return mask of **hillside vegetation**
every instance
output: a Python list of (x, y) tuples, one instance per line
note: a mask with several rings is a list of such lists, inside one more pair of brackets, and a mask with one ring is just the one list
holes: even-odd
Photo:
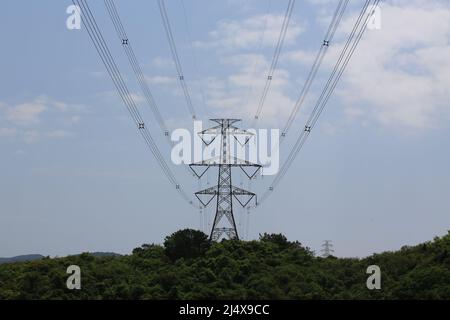
[[(258, 241), (226, 241), (210, 244), (203, 232), (187, 229), (177, 232), (166, 238), (164, 245), (144, 245), (133, 250), (132, 255), (99, 257), (88, 254), (27, 262), (22, 262), (0, 265), (0, 299), (414, 299), (450, 299), (450, 234), (413, 247), (403, 247), (399, 251), (376, 254), (363, 259), (337, 258), (333, 257), (323, 258), (317, 257), (307, 248), (296, 242), (290, 242), (281, 234), (263, 234)], [(366, 286), (366, 267), (376, 264), (381, 268), (381, 290), (368, 290)], [(78, 265), (81, 269), (81, 290), (67, 290), (66, 285), (68, 265)]]

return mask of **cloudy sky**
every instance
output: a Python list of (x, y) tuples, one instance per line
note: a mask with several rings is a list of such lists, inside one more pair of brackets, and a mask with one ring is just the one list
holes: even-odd
[[(186, 205), (162, 173), (138, 134), (85, 30), (67, 30), (66, 25), (68, 1), (47, 0), (36, 2), (7, 0), (0, 12), (0, 33), (3, 45), (0, 62), (0, 256), (34, 253), (61, 255), (86, 251), (111, 251), (126, 253), (143, 243), (161, 243), (166, 235), (183, 227), (206, 228), (212, 221), (213, 208), (207, 210), (207, 216)], [(390, 0), (381, 5), (381, 29), (367, 31), (318, 124), (286, 176), (263, 205), (249, 214), (241, 210), (235, 212), (241, 237), (251, 239), (264, 232), (279, 232), (318, 251), (323, 240), (332, 239), (338, 256), (361, 256), (427, 241), (450, 230), (450, 106), (450, 5), (448, 1)], [(248, 128), (257, 109), (287, 6), (288, 0), (230, 0), (226, 1), (174, 0), (166, 3), (186, 82), (199, 118), (220, 117), (243, 118), (242, 127)], [(297, 0), (276, 71), (258, 125), (262, 128), (282, 128), (295, 104), (337, 4), (335, 0)], [(160, 110), (170, 129), (182, 128), (193, 129), (172, 59), (156, 1), (121, 1), (116, 4), (133, 47)], [(280, 152), (282, 161), (291, 149), (332, 69), (362, 6), (362, 1), (352, 0), (311, 89)], [(162, 152), (170, 163), (170, 151), (147, 106), (107, 14), (103, 1), (90, 1), (93, 12), (127, 84)], [(182, 167), (170, 166), (190, 194), (217, 180), (212, 171), (202, 182), (195, 181)], [(252, 182), (250, 188), (259, 194), (266, 190), (272, 178), (264, 177)], [(235, 183), (248, 187), (243, 175), (235, 175)]]

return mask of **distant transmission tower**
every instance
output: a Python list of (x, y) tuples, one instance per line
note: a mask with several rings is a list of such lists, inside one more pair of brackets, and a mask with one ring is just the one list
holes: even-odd
[(324, 258), (326, 258), (332, 255), (332, 253), (334, 253), (332, 241), (330, 240), (325, 240), (323, 244), (322, 243), (322, 248), (321, 250), (323, 259)]
[[(232, 185), (232, 167), (240, 167), (249, 179), (253, 178), (262, 166), (245, 160), (240, 159), (231, 155), (231, 139), (233, 138), (244, 147), (254, 134), (233, 126), (240, 119), (210, 119), (218, 125), (198, 133), (203, 142), (208, 146), (217, 138), (221, 139), (219, 156), (196, 163), (190, 164), (190, 167), (196, 176), (200, 179), (209, 168), (213, 166), (218, 166), (218, 185), (194, 193), (205, 208), (217, 196), (216, 212), (210, 235), (210, 241), (218, 241), (224, 234), (230, 239), (239, 239), (233, 212), (233, 197), (237, 200), (240, 205), (244, 207), (254, 198), (256, 199), (256, 195), (249, 191), (236, 187)], [(208, 141), (204, 141), (207, 136), (212, 138)], [(225, 215), (226, 221), (221, 220)]]

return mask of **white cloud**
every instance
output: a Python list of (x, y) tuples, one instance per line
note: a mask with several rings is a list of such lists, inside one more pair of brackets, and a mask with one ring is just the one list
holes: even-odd
[(30, 129), (32, 130), (27, 130), (20, 132), (20, 138), (27, 143), (34, 143), (40, 141), (44, 139), (62, 139), (69, 138), (74, 136), (74, 133), (72, 132), (61, 129), (50, 130), (48, 131), (44, 130)]
[(158, 85), (171, 85), (175, 84), (177, 80), (175, 77), (161, 76), (146, 76), (146, 80), (151, 84)]
[(0, 137), (11, 137), (16, 135), (17, 131), (15, 128), (1, 127), (0, 130)]
[[(447, 2), (441, 1), (432, 2), (419, 0), (413, 1), (396, 0), (382, 5), (382, 30), (367, 30), (338, 87), (335, 94), (343, 100), (345, 116), (354, 121), (358, 121), (364, 126), (374, 123), (386, 127), (429, 128), (435, 126), (450, 113), (447, 101), (450, 101), (450, 16), (450, 9)], [(205, 87), (207, 105), (217, 110), (217, 116), (234, 116), (252, 120), (258, 105), (271, 57), (270, 51), (278, 37), (283, 17), (278, 15), (261, 15), (238, 21), (230, 20), (220, 21), (205, 42), (197, 42), (198, 46), (215, 51), (228, 74), (220, 78), (212, 77), (204, 79), (201, 85)], [(273, 124), (285, 120), (294, 104), (303, 81), (294, 89), (293, 76), (306, 76), (296, 71), (303, 70), (307, 73), (317, 52), (288, 46), (305, 30), (293, 20), (288, 33), (285, 47), (262, 113), (262, 121), (269, 121)], [(306, 100), (305, 107), (311, 106), (310, 100), (324, 84), (353, 25), (361, 5), (355, 1), (349, 7), (313, 87)], [(337, 1), (312, 1), (320, 5), (316, 10), (320, 12), (317, 21), (320, 26), (327, 26)], [(168, 84), (175, 79), (155, 75), (148, 80), (155, 84)], [(264, 41), (260, 42), (266, 18), (268, 22)], [(265, 46), (265, 55), (253, 53)]]
[(20, 138), (27, 143), (34, 143), (40, 141), (44, 139), (64, 139), (74, 137), (75, 133), (65, 130), (61, 129), (43, 130), (32, 129), (28, 130), (25, 130), (20, 132)]
[(316, 52), (301, 50), (303, 49), (301, 49), (297, 50), (289, 51), (282, 55), (282, 59), (286, 61), (297, 63), (308, 66), (312, 65), (317, 54)]
[(77, 115), (73, 116), (70, 118), (70, 123), (75, 124), (79, 123), (81, 119), (81, 117)]
[(70, 132), (65, 130), (57, 129), (59, 130), (53, 130), (46, 133), (46, 137), (58, 139), (60, 139), (66, 138), (72, 136), (74, 135)]
[[(224, 20), (219, 22), (215, 30), (209, 33), (210, 40), (206, 42), (195, 42), (196, 47), (216, 48), (229, 50), (240, 49), (246, 49), (258, 46), (262, 46), (273, 47), (278, 39), (284, 17), (283, 15), (266, 14), (254, 16), (243, 20)], [(297, 22), (291, 20), (286, 34), (285, 43), (289, 44), (293, 43), (298, 36), (306, 29)]]
[(7, 104), (0, 101), (0, 137), (15, 137), (28, 143), (36, 142), (44, 138), (64, 138), (74, 135), (64, 129), (54, 128), (63, 124), (65, 128), (68, 124), (72, 125), (78, 123), (81, 119), (79, 113), (85, 110), (85, 106), (70, 104), (42, 95), (30, 101), (13, 104)]
[(27, 143), (33, 143), (39, 140), (41, 136), (39, 132), (36, 130), (27, 130), (23, 132), (22, 137), (23, 135), (23, 140)]
[(33, 124), (38, 122), (40, 115), (48, 108), (44, 104), (34, 101), (35, 102), (25, 103), (21, 104), (7, 108), (6, 115), (7, 120), (11, 121), (15, 124), (24, 125), (28, 125)]
[[(435, 127), (450, 116), (450, 89), (450, 6), (446, 2), (394, 1), (382, 6), (382, 30), (367, 30), (335, 93), (342, 99), (345, 114), (348, 118), (359, 122), (366, 127), (370, 123), (393, 128), (423, 129)], [(253, 42), (244, 38), (240, 45), (235, 46), (241, 53), (223, 52), (221, 62), (234, 68), (225, 80), (210, 79), (208, 83), (208, 104), (225, 113), (251, 119), (255, 112), (265, 79), (268, 63), (264, 56), (255, 54), (242, 54), (244, 48)], [(263, 119), (275, 121), (288, 115), (294, 103), (289, 86), (292, 80), (286, 66), (281, 65), (274, 79), (263, 110)], [(356, 19), (356, 15), (352, 14), (343, 21), (335, 40), (325, 59), (321, 75), (317, 78), (315, 87), (322, 88), (331, 70)], [(302, 64), (298, 67), (310, 67), (317, 52), (299, 49), (286, 52), (280, 62)], [(217, 46), (230, 44), (232, 31), (219, 33), (220, 30), (238, 30), (239, 23), (222, 25), (216, 29), (217, 37), (221, 34), (225, 35), (223, 42), (212, 42)], [(312, 91), (306, 99), (310, 99), (318, 92)]]
[(309, 0), (307, 1), (315, 5), (327, 5), (333, 3), (337, 3), (337, 0)]
[(97, 78), (105, 78), (107, 75), (107, 73), (103, 71), (91, 71), (90, 74), (92, 77)]
[(29, 102), (20, 103), (15, 105), (9, 105), (2, 103), (3, 106), (0, 110), (4, 111), (6, 119), (15, 125), (26, 126), (34, 125), (40, 122), (40, 119), (45, 112), (76, 112), (83, 111), (84, 107), (80, 105), (70, 105), (64, 102), (53, 99), (44, 95), (42, 95)]
[[(425, 128), (436, 126), (445, 114), (449, 115), (450, 88), (450, 8), (436, 3), (431, 4), (420, 1), (396, 1), (395, 4), (384, 4), (381, 9), (382, 17), (381, 30), (367, 30), (342, 79), (339, 92), (346, 106), (346, 114), (363, 122), (370, 120), (386, 126), (396, 127)], [(326, 60), (329, 68), (333, 66), (342, 47), (341, 43), (331, 49)], [(344, 39), (353, 25), (355, 17), (344, 21), (339, 35)]]
[(245, 1), (239, 0), (227, 0), (228, 5), (233, 6), (238, 8), (239, 12), (247, 12), (255, 9), (256, 6), (260, 5), (261, 0), (249, 0)]
[(132, 100), (134, 100), (135, 103), (144, 103), (142, 102), (146, 101), (144, 96), (141, 95), (136, 93), (130, 93), (130, 95), (129, 95)]
[[(258, 108), (260, 98), (267, 79), (267, 74), (270, 64), (268, 60), (273, 58), (271, 53), (266, 56), (259, 53), (260, 49), (266, 49), (272, 51), (279, 37), (284, 15), (267, 14), (269, 15), (257, 15), (241, 20), (223, 20), (218, 22), (214, 30), (209, 33), (209, 39), (204, 42), (196, 42), (195, 46), (216, 51), (219, 55), (219, 62), (228, 71), (228, 75), (220, 79), (213, 77), (206, 78), (203, 84), (206, 88), (206, 104), (215, 109), (216, 116), (232, 116), (252, 121)], [(289, 79), (289, 72), (279, 65), (273, 76), (270, 90), (266, 98), (259, 125), (279, 125), (279, 121), (288, 114), (288, 110), (295, 102), (289, 98), (288, 92), (292, 89)], [(291, 19), (284, 43), (284, 48), (295, 43), (300, 34), (304, 33), (304, 26)], [(258, 54), (252, 53), (258, 50)]]
[[(237, 54), (224, 57), (221, 62), (236, 70), (223, 80), (212, 78), (206, 79), (205, 84), (207, 88), (207, 103), (215, 109), (219, 116), (229, 116), (238, 117), (247, 120), (252, 120), (257, 110), (259, 102), (266, 79), (264, 75), (268, 68), (269, 63), (262, 55), (252, 54)], [(289, 109), (294, 103), (287, 94), (289, 79), (289, 73), (283, 69), (278, 69), (275, 73), (272, 81), (271, 88), (265, 102), (262, 114), (260, 125), (262, 124), (274, 126), (279, 124), (279, 120), (286, 116)]]
[(174, 66), (173, 60), (163, 57), (155, 57), (151, 62), (151, 66), (160, 68), (165, 69), (169, 68), (173, 68)]

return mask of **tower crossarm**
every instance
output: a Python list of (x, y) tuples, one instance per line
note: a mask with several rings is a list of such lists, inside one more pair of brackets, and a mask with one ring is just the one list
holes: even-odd
[[(209, 204), (215, 197), (218, 193), (217, 187), (210, 187), (203, 190), (196, 192), (195, 195), (200, 202), (201, 202), (204, 207), (207, 207)], [(212, 196), (206, 201), (203, 200), (201, 196), (203, 195), (207, 195)]]
[[(246, 207), (250, 201), (254, 198), (256, 199), (256, 194), (252, 192), (233, 186), (232, 187), (232, 194), (242, 207)], [(248, 196), (247, 201), (243, 201), (243, 199), (241, 200), (239, 196)]]

